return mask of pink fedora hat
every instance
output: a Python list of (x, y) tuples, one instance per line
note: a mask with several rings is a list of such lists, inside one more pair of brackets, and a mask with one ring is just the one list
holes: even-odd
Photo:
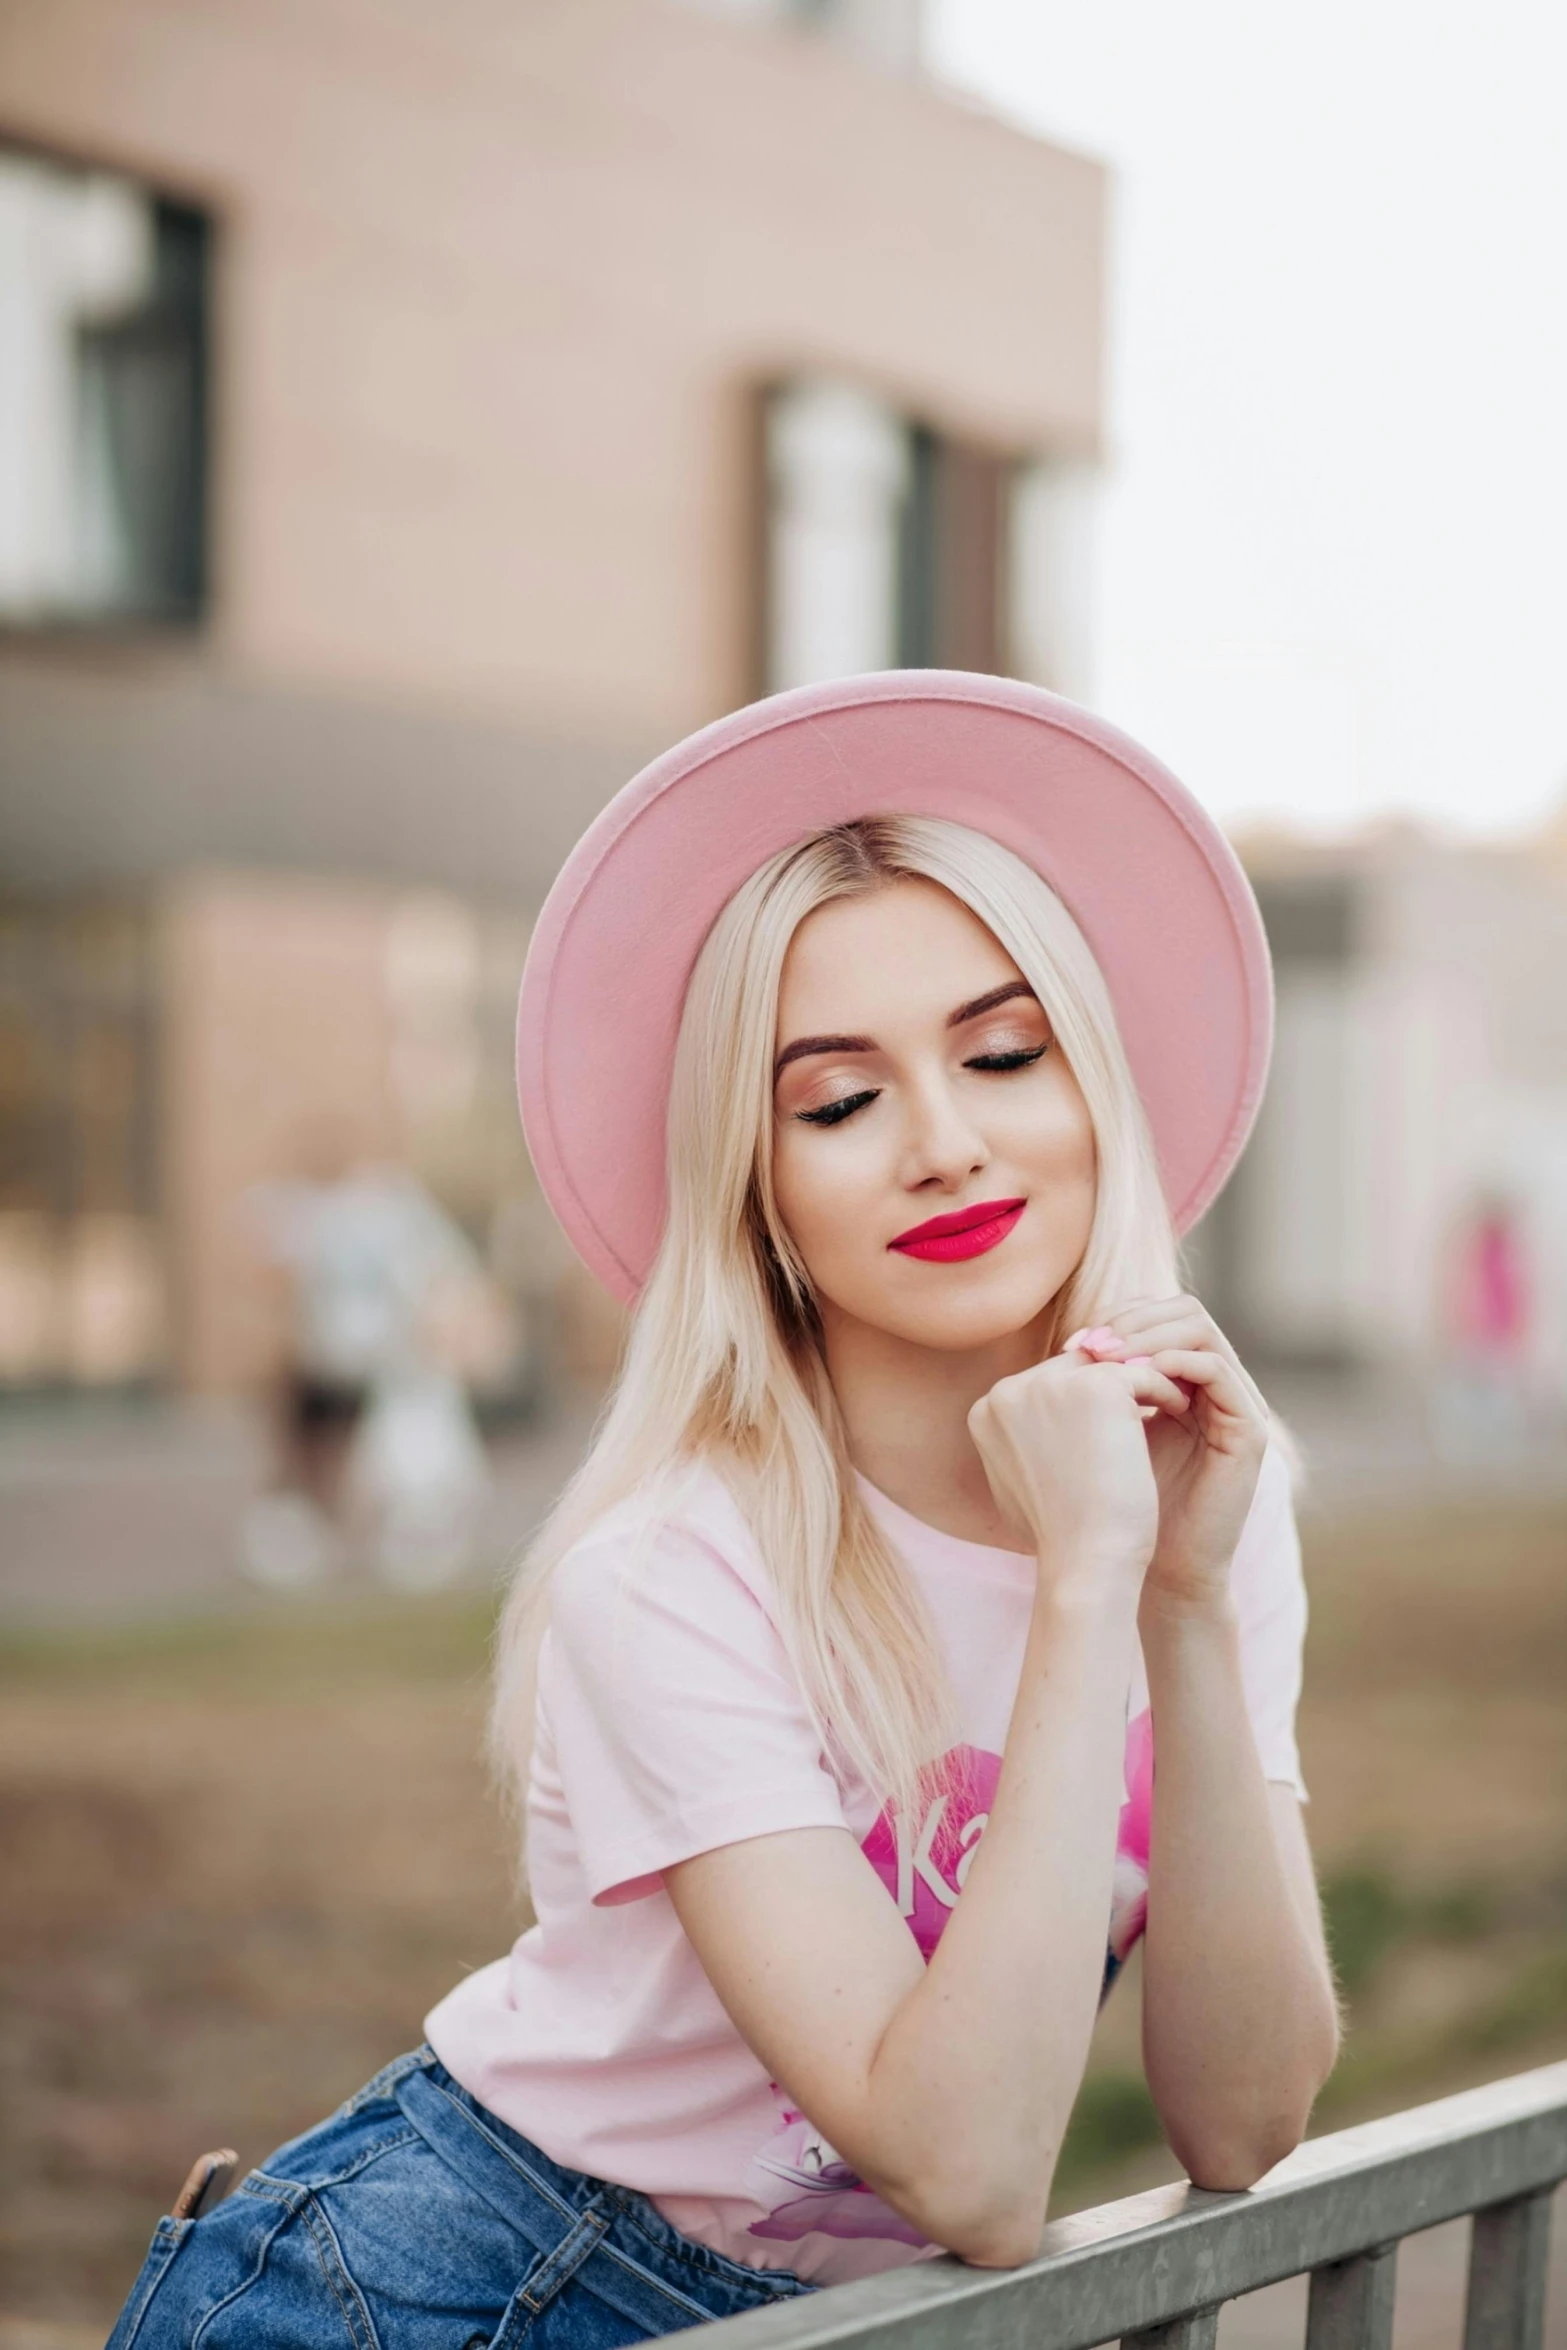
[(643, 769), (595, 820), (563, 866), (537, 922), (522, 982), (516, 1047), (522, 1119), (538, 1177), (564, 1230), (586, 1263), (622, 1300), (634, 1297), (650, 1270), (665, 1220), (665, 1114), (676, 1036), (691, 968), (709, 927), (736, 887), (777, 851), (823, 828), (872, 814), (940, 815), (992, 836), (1042, 874), (1068, 906), (1100, 962), (1151, 1126), (1176, 1226), (1184, 1232), (1215, 1198), (1245, 1142), (1264, 1086), (1272, 1029), (1271, 967), (1257, 904), (1233, 851), (1191, 794), (1149, 754), (1094, 714), (1030, 685), (960, 671), (877, 672), (781, 693), (707, 726)]

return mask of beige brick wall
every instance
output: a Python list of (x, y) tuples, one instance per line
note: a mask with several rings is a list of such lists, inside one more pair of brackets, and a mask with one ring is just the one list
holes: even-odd
[(163, 1175), (169, 1227), (178, 1236), (172, 1304), (176, 1363), (183, 1383), (206, 1390), (257, 1382), (283, 1358), (285, 1291), (264, 1265), (242, 1205), (248, 1185), (298, 1173), (312, 1145), (342, 1131), (368, 1156), (391, 1152), (397, 1138), (388, 1088), (385, 979), (386, 900), (383, 892), (285, 877), (193, 877), (172, 889), (163, 908)]
[(0, 15), (0, 119), (9, 132), (187, 188), (220, 214), (216, 651), (243, 674), (522, 719), (575, 740), (658, 741), (710, 716), (745, 691), (745, 383), (811, 363), (858, 375), (950, 426), (1017, 448), (1092, 449), (1098, 432), (1103, 174), (929, 90), (877, 76), (819, 39), (714, 18), (658, 0), (12, 0)]
[[(204, 639), (10, 647), (0, 671), (13, 740), (9, 785), (33, 807), (28, 869), (53, 881), (163, 883), (168, 1019), (161, 1121), (179, 1369), (201, 1387), (254, 1380), (276, 1354), (279, 1296), (249, 1254), (235, 1204), (249, 1182), (297, 1166), (300, 1134), (325, 1113), (344, 1114), (387, 1148), (405, 1144), (388, 1091), (385, 888), (281, 876), (175, 879), (187, 859), (251, 857), (536, 897), (575, 828), (636, 759), (743, 697), (751, 684), (753, 387), (808, 368), (856, 377), (946, 429), (1015, 451), (1092, 452), (1098, 436), (1104, 178), (1100, 170), (803, 34), (725, 20), (662, 0), (12, 0), (0, 12), (0, 132), (184, 191), (216, 214), (215, 607)], [(103, 859), (44, 821), (90, 788), (101, 814), (64, 830), (105, 836)], [(572, 1314), (572, 1350), (585, 1361), (611, 1346), (586, 1303)], [(425, 818), (486, 847), (445, 857)], [(524, 807), (526, 840), (495, 810)]]

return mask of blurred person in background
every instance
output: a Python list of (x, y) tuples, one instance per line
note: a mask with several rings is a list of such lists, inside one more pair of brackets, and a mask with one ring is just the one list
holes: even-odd
[(1450, 1241), (1445, 1298), (1446, 1362), (1439, 1393), (1439, 1414), (1445, 1439), (1474, 1457), (1510, 1448), (1527, 1436), (1531, 1401), (1532, 1282), (1529, 1254), (1518, 1204), (1498, 1189), (1480, 1193), (1456, 1224)]
[(358, 1526), (366, 1526), (374, 1564), (384, 1578), (406, 1587), (437, 1584), (460, 1572), (468, 1560), (474, 1522), (488, 1490), (488, 1470), (464, 1382), (495, 1366), (512, 1344), (498, 1296), (467, 1237), (407, 1170), (366, 1157), (348, 1126), (328, 1121), (300, 1138), (294, 1156), (304, 1173), (251, 1189), (244, 1206), (259, 1248), (288, 1278), (291, 1336), (277, 1404), (278, 1470), (273, 1487), (252, 1502), (241, 1528), (241, 1566), (256, 1582), (283, 1587), (309, 1585), (342, 1564)]
[(1178, 1273), (1177, 1237), (1219, 1190), (1243, 1144), (1267, 1060), (1268, 964), (1257, 908), (1224, 840), (1174, 780), (1092, 715), (1007, 681), (922, 670), (798, 690), (714, 725), (625, 788), (566, 865), (534, 932), (518, 1029), (523, 1110), (538, 1179), (579, 1254), (635, 1311), (623, 1372), (586, 1462), (521, 1567), (501, 1630), (494, 1741), (523, 1805), (536, 1925), (431, 2013), (428, 2045), (397, 2061), (203, 2216), (196, 2190), (160, 2228), (110, 2349), (540, 2344), (607, 2350), (932, 2254), (1005, 2268), (1033, 2256), (1100, 2000), (1142, 1937), (1148, 2082), (1176, 2151), (1201, 2186), (1245, 2188), (1297, 2142), (1337, 2041), (1293, 1732), (1305, 1611), (1288, 1470), (1257, 1388)]

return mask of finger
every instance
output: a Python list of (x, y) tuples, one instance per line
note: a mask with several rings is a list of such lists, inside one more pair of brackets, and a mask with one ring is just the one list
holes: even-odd
[(1153, 1352), (1162, 1347), (1211, 1347), (1218, 1352), (1218, 1334), (1206, 1316), (1192, 1315), (1184, 1317), (1169, 1316), (1144, 1322), (1118, 1318), (1113, 1328), (1113, 1334), (1130, 1352)]
[(1106, 1324), (1086, 1326), (1063, 1341), (1059, 1353), (1064, 1356), (1076, 1355), (1094, 1359), (1103, 1351), (1119, 1351), (1120, 1341), (1117, 1333)]
[(1096, 1325), (1080, 1333), (1063, 1352), (1091, 1362), (1120, 1361), (1126, 1358), (1133, 1347), (1141, 1347), (1141, 1340), (1129, 1340), (1107, 1325)]
[[(1087, 1334), (1080, 1350), (1080, 1358), (1090, 1362), (1129, 1365), (1149, 1362), (1161, 1343), (1168, 1347), (1172, 1342), (1168, 1333), (1158, 1333), (1151, 1339), (1142, 1335), (1126, 1340), (1111, 1332), (1096, 1330)], [(1178, 1345), (1195, 1347), (1201, 1344), (1201, 1333), (1195, 1330), (1190, 1333), (1175, 1333)]]
[(1140, 1332), (1126, 1339), (1116, 1333), (1095, 1331), (1084, 1341), (1081, 1358), (1091, 1362), (1123, 1365), (1148, 1362), (1161, 1347), (1200, 1347), (1202, 1333), (1195, 1331), (1158, 1332), (1148, 1336)]
[(1203, 1316), (1207, 1313), (1202, 1301), (1189, 1293), (1177, 1293), (1126, 1299), (1101, 1319), (1119, 1328), (1128, 1319), (1143, 1323)]
[(1171, 1349), (1156, 1350), (1153, 1366), (1172, 1380), (1179, 1379), (1200, 1390), (1212, 1405), (1236, 1419), (1248, 1422), (1266, 1422), (1250, 1382), (1226, 1356), (1210, 1349)]
[(1143, 1297), (1124, 1300), (1112, 1311), (1101, 1318), (1103, 1323), (1123, 1333), (1166, 1326), (1201, 1327), (1212, 1332), (1215, 1339), (1223, 1345), (1229, 1344), (1203, 1301), (1189, 1292), (1153, 1297)]
[[(1191, 1300), (1162, 1301), (1166, 1320), (1151, 1319), (1145, 1326), (1122, 1329), (1136, 1308), (1115, 1316), (1115, 1326), (1127, 1352), (1157, 1354), (1175, 1349), (1213, 1352), (1229, 1362), (1251, 1398), (1255, 1410), (1265, 1418), (1268, 1410), (1263, 1395), (1228, 1339), (1204, 1310)], [(1176, 1316), (1169, 1308), (1176, 1304), (1195, 1308), (1189, 1317)]]
[[(1140, 1353), (1120, 1358), (1125, 1367), (1134, 1367), (1150, 1363), (1153, 1359), (1152, 1355)], [(1176, 1384), (1181, 1386), (1189, 1401), (1195, 1390), (1177, 1379)]]
[(1214, 1355), (1228, 1363), (1259, 1415), (1265, 1415), (1266, 1407), (1261, 1392), (1234, 1351), (1209, 1322), (1187, 1328), (1169, 1326), (1138, 1333), (1115, 1351), (1113, 1359), (1130, 1360), (1145, 1355), (1156, 1357), (1175, 1352), (1200, 1352)]
[(1096, 1328), (1077, 1334), (1076, 1343), (1064, 1346), (1055, 1356), (1047, 1358), (1051, 1366), (1073, 1373), (1095, 1368), (1105, 1357), (1099, 1352), (1097, 1342), (1108, 1337), (1111, 1351), (1110, 1359), (1119, 1360), (1122, 1343), (1111, 1333)]
[(1152, 1405), (1179, 1418), (1189, 1410), (1189, 1398), (1176, 1381), (1150, 1359), (1135, 1363), (1103, 1364), (1096, 1367), (1102, 1372), (1115, 1372), (1119, 1374), (1133, 1400), (1140, 1405)]
[(1199, 1300), (1182, 1298), (1137, 1302), (1106, 1318), (1105, 1325), (1135, 1351), (1157, 1351), (1159, 1347), (1179, 1346), (1206, 1347), (1235, 1359), (1233, 1347)]

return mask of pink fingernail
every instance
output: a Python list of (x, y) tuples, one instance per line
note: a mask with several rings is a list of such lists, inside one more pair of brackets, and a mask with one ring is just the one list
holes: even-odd
[(1152, 1361), (1152, 1356), (1145, 1354), (1126, 1357), (1125, 1362), (1128, 1367), (1146, 1364)]
[(1078, 1330), (1062, 1342), (1062, 1352), (1080, 1349), (1091, 1334), (1087, 1328)]

